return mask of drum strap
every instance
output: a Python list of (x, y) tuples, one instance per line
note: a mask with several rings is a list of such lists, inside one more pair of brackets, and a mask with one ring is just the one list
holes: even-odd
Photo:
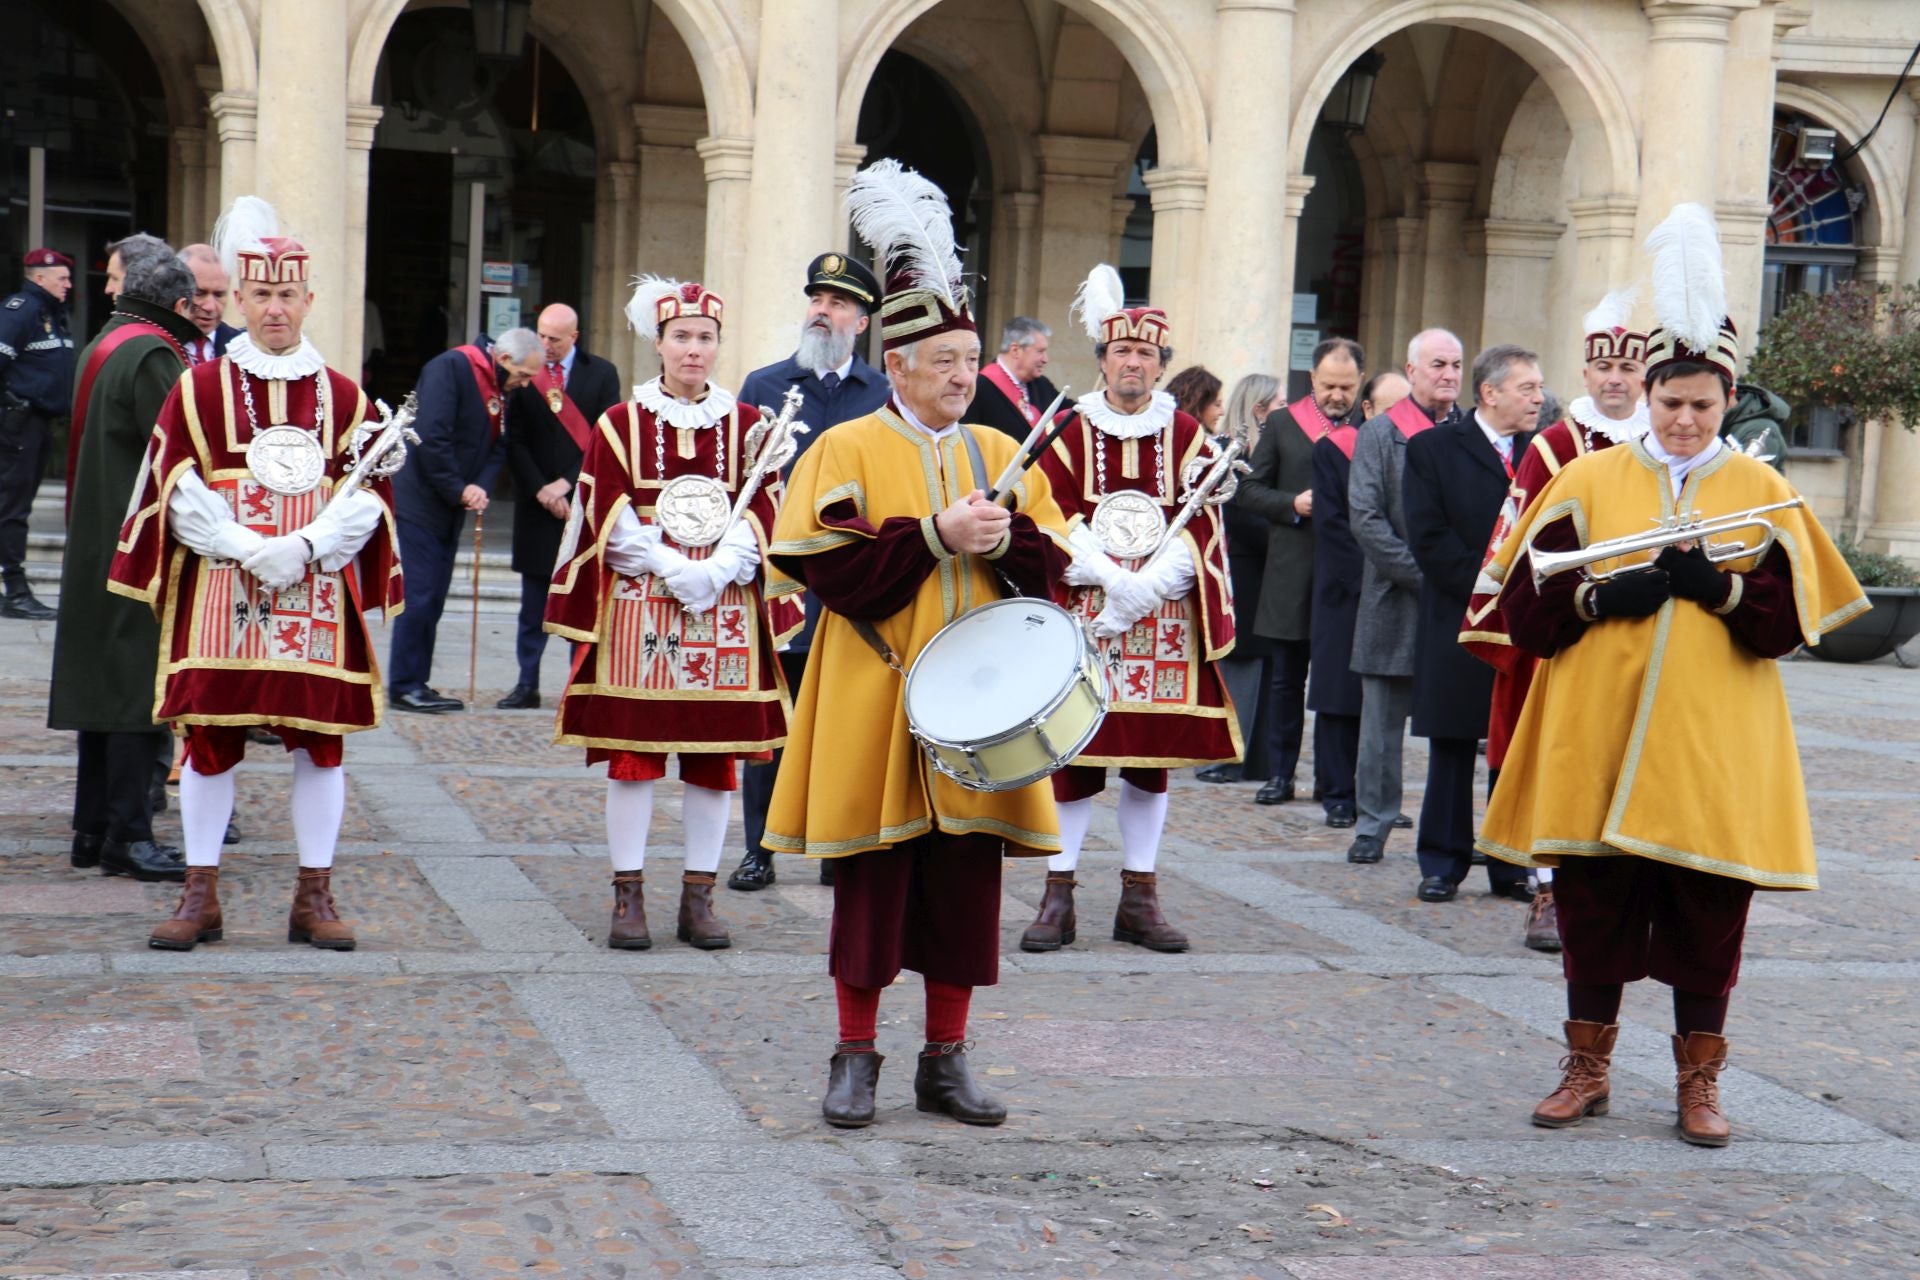
[[(869, 645), (884, 662), (898, 674), (904, 677), (907, 671), (898, 656), (870, 623), (859, 619), (848, 619), (849, 623), (862, 640)], [(973, 475), (984, 480), (988, 475), (983, 455), (976, 437), (965, 424), (960, 424), (959, 433), (966, 450)], [(996, 571), (995, 576), (1016, 594), (1020, 594), (1007, 579)]]

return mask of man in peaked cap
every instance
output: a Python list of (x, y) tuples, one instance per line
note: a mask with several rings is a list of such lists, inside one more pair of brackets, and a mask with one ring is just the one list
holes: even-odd
[(22, 259), (26, 278), (20, 290), (0, 301), (0, 552), (0, 584), (4, 585), (0, 617), (40, 621), (51, 620), (56, 612), (35, 598), (27, 583), (24, 566), (28, 518), (42, 475), (55, 421), (69, 413), (75, 358), (65, 304), (72, 285), (73, 259), (51, 248), (36, 248)]

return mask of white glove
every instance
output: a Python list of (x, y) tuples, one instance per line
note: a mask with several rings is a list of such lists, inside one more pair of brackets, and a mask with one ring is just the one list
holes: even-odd
[(1183, 539), (1175, 542), (1150, 566), (1143, 567), (1139, 574), (1161, 599), (1180, 599), (1192, 590), (1196, 577), (1191, 549)]
[(683, 573), (694, 563), (679, 550), (667, 544), (662, 537), (653, 541), (645, 550), (642, 557), (644, 567), (642, 571), (668, 581), (677, 573)]
[(1143, 573), (1121, 570), (1107, 587), (1108, 609), (1114, 610), (1118, 616), (1127, 617), (1136, 621), (1156, 609), (1162, 601), (1151, 577)]
[(698, 614), (709, 612), (717, 604), (719, 589), (707, 561), (694, 562), (671, 552), (680, 563), (667, 569), (662, 576), (669, 588), (688, 613)]
[(1068, 585), (1080, 587), (1098, 586), (1108, 589), (1116, 576), (1124, 572), (1100, 545), (1098, 539), (1084, 522), (1072, 529), (1068, 539), (1073, 558), (1062, 576)]
[(753, 528), (743, 519), (732, 528), (715, 548), (712, 556), (705, 563), (714, 575), (716, 592), (733, 583), (745, 584), (754, 578), (760, 562), (758, 539)]
[(1124, 617), (1116, 612), (1116, 605), (1111, 599), (1093, 621), (1092, 628), (1095, 638), (1105, 640), (1114, 639), (1126, 634), (1139, 619), (1135, 617)]
[(662, 532), (656, 525), (642, 525), (629, 506), (616, 517), (605, 547), (604, 557), (608, 567), (618, 574), (636, 578), (658, 571), (652, 555), (662, 540)]
[(244, 561), (259, 551), (265, 544), (266, 540), (264, 536), (245, 526), (229, 521), (212, 532), (210, 537), (213, 554), (219, 558), (239, 562)]
[(313, 562), (328, 572), (338, 571), (358, 555), (383, 519), (384, 509), (378, 498), (364, 490), (357, 490), (340, 501), (332, 503), (297, 533), (313, 546)]
[(278, 592), (291, 587), (305, 578), (308, 561), (308, 545), (299, 535), (280, 535), (264, 540), (262, 545), (241, 564), (242, 569), (256, 578), (270, 590)]

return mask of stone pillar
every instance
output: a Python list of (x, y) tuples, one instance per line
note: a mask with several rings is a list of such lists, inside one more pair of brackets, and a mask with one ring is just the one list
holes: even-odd
[(1415, 328), (1407, 330), (1407, 336), (1426, 328), (1443, 327), (1456, 332), (1467, 347), (1466, 358), (1471, 359), (1478, 319), (1478, 298), (1472, 286), (1472, 256), (1462, 251), (1467, 239), (1467, 217), (1478, 180), (1477, 165), (1425, 161), (1417, 166), (1423, 217), (1423, 260), (1418, 302)]
[[(1037, 307), (1040, 246), (1039, 240), (1041, 196), (1036, 192), (1008, 192), (997, 197), (993, 225), (993, 248), (994, 278), (986, 283), (993, 314), (1006, 318), (1034, 314)], [(1064, 323), (1064, 317), (1036, 317), (1058, 331)]]
[(209, 213), (206, 206), (208, 130), (195, 126), (175, 126), (170, 131), (170, 161), (167, 239), (177, 246), (203, 241), (210, 235), (212, 221), (217, 212)]
[(348, 226), (365, 224), (366, 186), (352, 192), (349, 181), (346, 86), (348, 43), (346, 5), (311, 4), (298, 0), (263, 0), (260, 10), (260, 83), (272, 89), (260, 98), (258, 112), (259, 147), (255, 157), (256, 193), (275, 205), (284, 229), (300, 238), (311, 252), (315, 303), (304, 330), (328, 361), (345, 371), (357, 367), (361, 312), (360, 296), (352, 292), (347, 270)]
[(633, 367), (633, 336), (624, 315), (624, 306), (630, 294), (629, 281), (634, 272), (631, 248), (633, 229), (638, 217), (633, 196), (638, 166), (630, 161), (614, 159), (603, 162), (598, 169), (595, 190), (595, 230), (591, 270), (593, 286), (590, 306), (581, 310), (582, 341), (592, 353), (609, 359), (620, 373), (623, 388)]
[[(835, 112), (839, 81), (834, 34), (839, 28), (839, 0), (782, 0), (761, 7), (751, 171), (744, 226), (729, 227), (725, 235), (745, 239), (744, 279), (754, 287), (743, 294), (740, 320), (722, 350), (731, 349), (721, 369), (747, 370), (789, 353), (793, 344), (795, 306), (790, 293), (777, 287), (777, 282), (801, 280), (808, 261), (827, 244), (841, 242), (839, 213), (834, 202)], [(717, 243), (710, 220), (708, 245)]]
[(220, 146), (220, 183), (215, 214), (222, 212), (240, 195), (253, 194), (255, 186), (255, 156), (258, 127), (257, 113), (258, 101), (254, 94), (219, 92), (210, 97), (208, 110), (214, 122)]
[(1566, 226), (1558, 222), (1488, 219), (1482, 225), (1485, 269), (1479, 347), (1492, 342), (1511, 342), (1537, 350), (1550, 387), (1571, 387), (1578, 379), (1579, 347), (1561, 340), (1552, 327), (1552, 266)]
[[(620, 234), (615, 245), (615, 276), (625, 285), (633, 276), (650, 273), (679, 279), (703, 279), (708, 231), (703, 159), (696, 148), (705, 130), (706, 112), (698, 107), (634, 104), (631, 110), (637, 139), (637, 165), (624, 165), (625, 172), (614, 175)], [(656, 354), (644, 337), (629, 332), (622, 314), (619, 329), (623, 351), (622, 367), (634, 370), (636, 383), (658, 372)], [(743, 290), (721, 293), (731, 310), (745, 300)], [(623, 309), (629, 292), (623, 289), (617, 305)], [(721, 345), (724, 352), (735, 336), (730, 331)]]
[(1641, 0), (1651, 28), (1644, 70), (1641, 115), (1641, 184), (1638, 229), (1642, 237), (1678, 203), (1692, 201), (1713, 210), (1719, 195), (1719, 157), (1726, 140), (1722, 133), (1730, 21), (1738, 10), (1755, 7), (1759, 0), (1727, 0), (1713, 4), (1690, 3), (1685, 0)]
[[(742, 230), (746, 226), (753, 161), (752, 140), (733, 136), (709, 136), (694, 146), (703, 163), (707, 186), (703, 279), (724, 298), (738, 296), (738, 285), (746, 279), (747, 248)], [(750, 362), (739, 333), (722, 345), (717, 372), (723, 385), (737, 387), (742, 376), (759, 364)], [(640, 381), (636, 364), (635, 381)]]
[[(1914, 482), (1920, 475), (1920, 424), (1903, 424), (1889, 421), (1877, 426), (1881, 436), (1879, 463), (1874, 476), (1862, 478), (1872, 485), (1874, 518), (1865, 535), (1873, 546), (1920, 562), (1920, 486)], [(1898, 281), (1909, 283), (1920, 281), (1920, 84), (1909, 84), (1903, 104), (1912, 119), (1913, 141), (1907, 176)], [(1882, 216), (1895, 217), (1894, 210), (1885, 210)]]
[(1756, 333), (1764, 273), (1765, 223), (1771, 208), (1768, 201), (1777, 64), (1779, 12), (1769, 5), (1738, 12), (1729, 24), (1722, 101), (1724, 134), (1719, 151), (1715, 210), (1721, 231), (1727, 283), (1728, 311), (1740, 335)]
[(1249, 372), (1283, 370), (1291, 325), (1292, 265), (1298, 214), (1288, 215), (1289, 177), (1285, 167), (1272, 161), (1287, 152), (1292, 100), (1294, 0), (1216, 0), (1214, 68), (1209, 116), (1209, 175), (1205, 224), (1206, 246), (1201, 285), (1206, 304), (1193, 323), (1192, 353), (1229, 387)]
[[(1113, 201), (1122, 174), (1133, 159), (1136, 148), (1122, 140), (1041, 134), (1037, 139), (1042, 189), (1039, 209), (1040, 241), (1046, 248), (1040, 263), (1034, 315), (1058, 330), (1069, 323), (1068, 312), (1073, 296), (1096, 264), (1115, 260)], [(1083, 390), (1094, 385), (1095, 367), (1083, 329), (1078, 337), (1057, 344), (1053, 361), (1059, 370), (1048, 375), (1057, 384), (1064, 380)], [(1165, 306), (1161, 276), (1155, 271), (1154, 303)], [(1187, 337), (1174, 322), (1176, 345)]]
[[(336, 366), (359, 376), (364, 345), (367, 251), (370, 191), (370, 153), (384, 108), (370, 104), (355, 104), (347, 108), (347, 182), (345, 206), (347, 216), (344, 265), (341, 296), (348, 309), (348, 339), (352, 347), (343, 347)], [(383, 328), (391, 317), (382, 316)]]
[[(1144, 176), (1154, 214), (1150, 279), (1154, 302), (1168, 313), (1177, 345), (1190, 345), (1198, 314), (1199, 283), (1208, 181), (1206, 171), (1193, 167), (1160, 168), (1148, 171)], [(1087, 389), (1092, 382), (1081, 380), (1075, 384)], [(1053, 314), (1041, 317), (1056, 324)], [(1081, 267), (1081, 280), (1090, 266)], [(1066, 321), (1063, 311), (1058, 320)]]

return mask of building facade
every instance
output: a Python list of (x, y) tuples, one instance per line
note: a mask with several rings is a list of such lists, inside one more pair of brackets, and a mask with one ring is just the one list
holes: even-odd
[[(1678, 200), (1698, 200), (1718, 213), (1735, 324), (1750, 339), (1786, 293), (1845, 280), (1920, 281), (1920, 80), (1900, 75), (1920, 36), (1920, 6), (1860, 0), (531, 0), (31, 0), (35, 65), (67, 60), (129, 119), (113, 137), (57, 127), (60, 103), (10, 100), (9, 179), (38, 163), (48, 241), (66, 231), (97, 270), (104, 241), (139, 224), (183, 243), (206, 238), (219, 207), (243, 192), (266, 196), (315, 251), (319, 296), (309, 330), (324, 352), (360, 351), (377, 390), (403, 389), (421, 360), (478, 325), (497, 327), (559, 298), (579, 304), (589, 345), (638, 378), (652, 359), (620, 319), (627, 279), (640, 271), (704, 278), (730, 299), (723, 378), (787, 353), (797, 332), (801, 270), (813, 253), (850, 244), (837, 198), (861, 162), (889, 154), (930, 173), (950, 194), (988, 328), (1021, 313), (1057, 327), (1055, 381), (1092, 386), (1091, 353), (1064, 328), (1070, 296), (1093, 262), (1118, 262), (1129, 287), (1172, 313), (1180, 364), (1203, 362), (1224, 378), (1285, 369), (1315, 335), (1357, 336), (1376, 365), (1394, 364), (1419, 327), (1447, 325), (1468, 345), (1514, 340), (1540, 349), (1553, 388), (1577, 393), (1580, 316), (1604, 293), (1644, 273), (1643, 235)], [(1803, 431), (1789, 470), (1828, 521), (1881, 547), (1920, 556), (1920, 438), (1892, 422)], [(1835, 134), (1837, 163), (1802, 141)], [(7, 235), (26, 239), (16, 198)], [(125, 172), (133, 198), (99, 174)], [(102, 168), (118, 137), (128, 156)]]

